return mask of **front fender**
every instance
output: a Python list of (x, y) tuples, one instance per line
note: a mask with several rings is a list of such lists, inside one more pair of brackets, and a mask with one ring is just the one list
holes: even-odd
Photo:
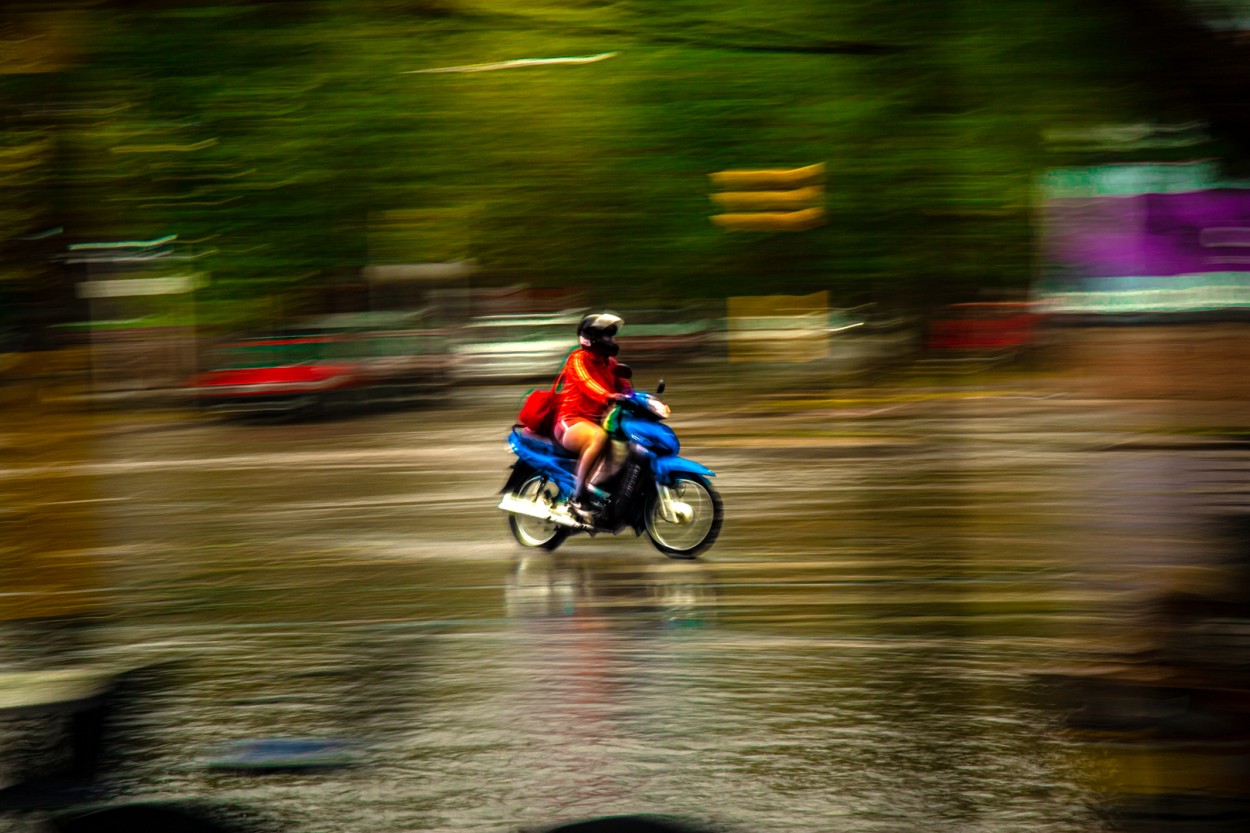
[(685, 473), (709, 477), (716, 477), (713, 471), (699, 463), (679, 456), (656, 456), (652, 462), (652, 469), (657, 482), (666, 486), (671, 485), (675, 476), (680, 473)]

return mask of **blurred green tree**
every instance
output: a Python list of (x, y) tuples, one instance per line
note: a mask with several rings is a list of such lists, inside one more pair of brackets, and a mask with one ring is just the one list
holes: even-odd
[[(1139, 83), (1152, 56), (1118, 45), (1123, 16), (1115, 9), (1069, 0), (871, 0), (719, 3), (712, 0), (365, 0), (114, 0), (104, 3), (63, 1), (29, 5), (25, 25), (66, 34), (7, 61), (0, 77), (0, 165), (35, 160), (5, 180), (0, 280), (57, 287), (63, 294), (72, 280), (49, 265), (50, 243), (32, 240), (44, 229), (64, 228), (55, 244), (176, 234), (183, 254), (212, 276), (203, 308), (225, 321), (246, 313), (258, 298), (317, 298), (315, 288), (353, 281), (367, 263), (475, 257), (484, 283), (588, 286), (601, 300), (631, 305), (737, 294), (831, 290), (838, 302), (917, 307), (1028, 287), (1034, 260), (1031, 190), (1037, 172), (1056, 161), (1040, 139), (1046, 129), (1190, 115), (1186, 104)], [(827, 224), (798, 234), (730, 234), (712, 223), (707, 174), (731, 168), (801, 166), (825, 163)], [(585, 61), (518, 65), (504, 62), (561, 57)]]

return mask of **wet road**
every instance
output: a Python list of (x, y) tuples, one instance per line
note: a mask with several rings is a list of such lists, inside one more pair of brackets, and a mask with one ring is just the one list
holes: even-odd
[[(502, 440), (521, 390), (478, 388), (421, 408), (303, 424), (208, 423), (149, 414), (42, 417), (8, 433), (8, 530), (18, 530), (27, 572), (8, 582), (10, 607), (41, 615), (90, 615), (94, 624), (60, 650), (32, 640), (36, 625), (10, 624), (6, 656), (11, 664), (122, 656), (183, 659), (175, 682), (146, 701), (140, 747), (120, 746), (109, 766), (117, 791), (148, 797), (198, 797), (264, 811), (290, 831), (502, 831), (615, 812), (669, 812), (743, 831), (1087, 831), (1097, 828), (1093, 763), (1040, 693), (1035, 672), (1099, 656), (1119, 637), (1134, 638), (1125, 618), (1158, 569), (1202, 562), (1202, 512), (1230, 499), (1229, 472), (1245, 472), (1245, 453), (1134, 445), (1142, 434), (1124, 412), (1027, 383), (860, 390), (753, 384), (705, 369), (694, 385), (670, 378), (669, 400), (685, 453), (716, 470), (727, 517), (718, 545), (698, 562), (669, 562), (642, 538), (573, 538), (555, 555), (520, 550), (494, 506), (510, 459)], [(364, 742), (361, 766), (331, 772), (254, 777), (204, 768), (219, 743), (276, 735), (350, 738)], [(1170, 488), (1181, 470), (1193, 488)]]

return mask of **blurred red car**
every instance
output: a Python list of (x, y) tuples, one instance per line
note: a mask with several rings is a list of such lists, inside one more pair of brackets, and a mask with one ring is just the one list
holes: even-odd
[(202, 409), (226, 413), (316, 412), (328, 406), (355, 406), (416, 398), (449, 383), (450, 354), (444, 332), (425, 328), (418, 313), (365, 313), (333, 315), (295, 322), (275, 330), (225, 341), (209, 352), (206, 370), (193, 376), (186, 391)]
[(1025, 302), (976, 302), (950, 305), (929, 325), (925, 341), (926, 349), (933, 351), (963, 353), (1008, 353), (1028, 349), (1036, 344), (1041, 316), (1036, 304)]

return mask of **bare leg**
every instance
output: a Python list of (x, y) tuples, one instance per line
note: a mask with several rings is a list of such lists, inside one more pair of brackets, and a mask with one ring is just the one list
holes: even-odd
[(561, 442), (566, 449), (577, 452), (579, 456), (575, 474), (574, 501), (583, 498), (589, 481), (589, 475), (599, 461), (608, 438), (605, 430), (591, 422), (581, 420), (574, 422), (565, 429)]
[(597, 486), (613, 477), (621, 467), (626, 454), (626, 447), (623, 441), (608, 439), (598, 462), (591, 472), (589, 482), (593, 485)]

